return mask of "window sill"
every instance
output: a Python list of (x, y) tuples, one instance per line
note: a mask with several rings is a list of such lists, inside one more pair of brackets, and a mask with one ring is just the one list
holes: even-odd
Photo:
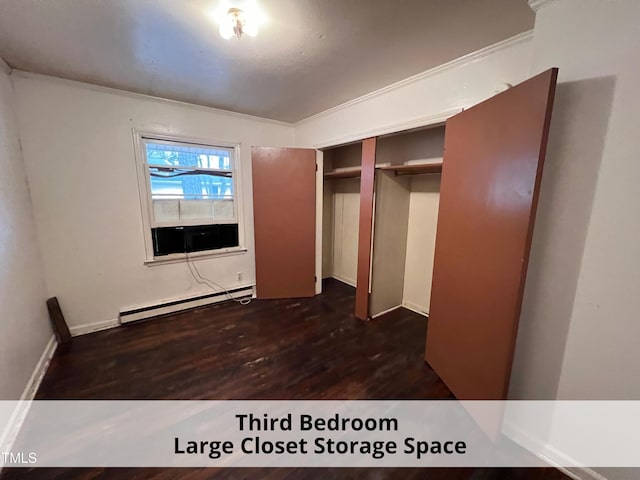
[[(242, 255), (247, 252), (247, 248), (241, 247), (233, 247), (218, 250), (195, 252), (189, 254), (188, 256), (190, 260), (199, 260), (207, 258), (224, 257), (229, 256)], [(153, 266), (177, 263), (182, 263), (187, 261), (187, 255), (183, 253), (178, 254), (172, 254), (160, 257), (151, 258), (144, 261), (144, 266)]]

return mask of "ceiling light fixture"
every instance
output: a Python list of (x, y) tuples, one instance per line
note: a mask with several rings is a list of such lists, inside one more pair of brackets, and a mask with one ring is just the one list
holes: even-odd
[(228, 0), (223, 2), (216, 15), (219, 25), (220, 23), (219, 33), (223, 38), (228, 39), (235, 35), (239, 40), (245, 34), (253, 37), (257, 35), (259, 27), (262, 22), (262, 15), (255, 2), (251, 0), (234, 0), (236, 1)]

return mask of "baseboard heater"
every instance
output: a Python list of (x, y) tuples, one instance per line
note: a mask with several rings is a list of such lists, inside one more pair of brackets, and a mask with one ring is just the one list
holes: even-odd
[(227, 292), (223, 291), (172, 301), (137, 308), (121, 310), (119, 313), (119, 320), (121, 324), (125, 324), (158, 316), (172, 313), (229, 300), (229, 297), (238, 298), (252, 296), (254, 292), (253, 285), (249, 285), (228, 290)]

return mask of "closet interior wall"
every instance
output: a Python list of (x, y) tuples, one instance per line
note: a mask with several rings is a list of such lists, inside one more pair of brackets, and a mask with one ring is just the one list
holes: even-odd
[[(358, 174), (354, 172), (351, 176), (344, 178), (331, 178), (325, 177), (323, 192), (323, 227), (322, 278), (334, 278), (355, 287), (356, 283), (358, 244), (359, 209), (360, 203), (360, 179)], [(324, 173), (333, 172), (348, 172), (356, 170), (361, 166), (362, 147), (360, 142), (325, 150), (323, 157)]]
[[(440, 174), (400, 175), (378, 168), (376, 175), (376, 184), (370, 313), (374, 317), (401, 305), (423, 314), (428, 314), (430, 298), (440, 185)], [(376, 167), (402, 164), (406, 165), (442, 162), (444, 146), (444, 126), (440, 126), (382, 137), (377, 140)]]

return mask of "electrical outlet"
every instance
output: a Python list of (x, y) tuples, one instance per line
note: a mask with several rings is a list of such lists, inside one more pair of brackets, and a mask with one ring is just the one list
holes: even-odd
[(237, 281), (241, 281), (243, 276), (242, 272), (237, 272), (236, 277), (237, 275)]

